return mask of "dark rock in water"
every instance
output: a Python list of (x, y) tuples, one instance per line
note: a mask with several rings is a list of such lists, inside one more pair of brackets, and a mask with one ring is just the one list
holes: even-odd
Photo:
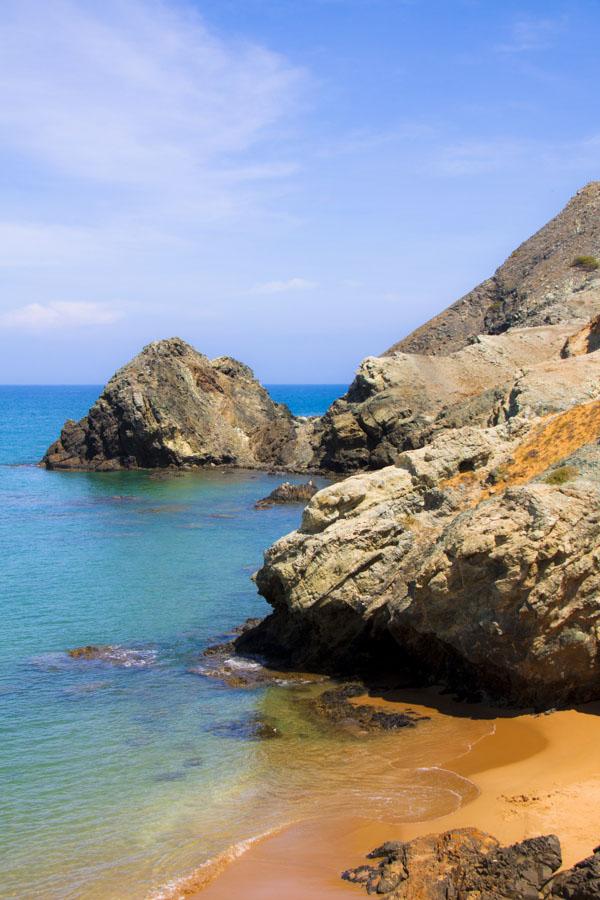
[(87, 645), (68, 650), (66, 654), (73, 659), (85, 661), (98, 661), (125, 668), (140, 668), (148, 666), (155, 662), (156, 656), (154, 650), (129, 648), (111, 645), (98, 646), (94, 645)]
[(102, 647), (90, 645), (80, 647), (71, 649), (67, 651), (69, 656), (75, 659), (98, 659), (105, 658), (106, 652), (112, 649), (112, 648), (106, 646)]
[(272, 721), (257, 714), (252, 714), (243, 718), (213, 725), (210, 727), (210, 731), (222, 737), (236, 738), (242, 740), (253, 740), (257, 741), (268, 740), (281, 737), (282, 733), (280, 730)]
[(158, 468), (216, 465), (271, 469), (273, 465), (289, 468), (305, 468), (312, 456), (311, 436), (314, 426), (309, 421), (295, 418), (284, 405), (276, 404), (246, 366), (228, 357), (210, 360), (178, 337), (150, 344), (136, 357), (115, 374), (85, 418), (78, 422), (68, 421), (63, 428), (60, 437), (48, 450), (43, 460), (47, 468), (85, 469), (103, 471), (135, 467)]
[(409, 727), (414, 727), (417, 722), (428, 720), (429, 717), (418, 715), (408, 710), (402, 713), (389, 711), (365, 704), (352, 704), (349, 699), (366, 694), (366, 687), (359, 683), (350, 683), (325, 691), (318, 697), (309, 701), (310, 709), (319, 716), (336, 725), (355, 727), (365, 731), (386, 731)]
[(318, 490), (313, 481), (309, 480), (308, 482), (301, 484), (292, 484), (288, 482), (284, 482), (276, 488), (267, 496), (256, 502), (255, 508), (260, 509), (265, 509), (277, 504), (298, 503), (307, 503)]
[(183, 767), (190, 768), (200, 767), (205, 763), (201, 757), (190, 757), (190, 758), (183, 760)]
[[(392, 900), (467, 900), (474, 897), (489, 900), (537, 900), (553, 874), (561, 865), (560, 843), (555, 834), (526, 840), (503, 848), (495, 838), (474, 828), (463, 828), (417, 838), (408, 842), (388, 842), (370, 853), (369, 858), (381, 860), (376, 865), (360, 867), (343, 872), (342, 878), (365, 887), (369, 894), (385, 895)], [(542, 896), (586, 897), (592, 894), (547, 894)]]

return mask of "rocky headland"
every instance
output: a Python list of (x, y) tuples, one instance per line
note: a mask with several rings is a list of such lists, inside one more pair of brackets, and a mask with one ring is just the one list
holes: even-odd
[(272, 400), (247, 367), (227, 357), (211, 361), (177, 338), (151, 344), (113, 378), (83, 421), (67, 423), (43, 460), (47, 467), (98, 469), (218, 465), (330, 472), (349, 476), (314, 494), (304, 512), (301, 527), (269, 548), (255, 582), (274, 613), (236, 641), (239, 652), (265, 655), (277, 666), (345, 673), (376, 667), (420, 682), (441, 681), (465, 693), (485, 693), (510, 704), (546, 708), (600, 697), (600, 349), (600, 181), (583, 187), (560, 214), (514, 252), (494, 276), (379, 357), (366, 358), (349, 390), (320, 420), (298, 418)]
[(592, 262), (600, 253), (600, 184), (594, 183), (581, 190), (561, 214), (516, 251), (493, 278), (381, 357), (365, 359), (347, 395), (332, 405), (317, 429), (316, 453), (325, 468), (358, 472), (318, 492), (306, 507), (300, 528), (270, 547), (255, 581), (274, 610), (270, 617), (238, 641), (241, 652), (262, 652), (282, 665), (346, 672), (373, 666), (422, 681), (443, 682), (465, 694), (485, 694), (512, 705), (546, 708), (600, 697), (600, 354), (598, 350), (599, 274)]
[(247, 468), (306, 468), (312, 459), (311, 421), (294, 417), (284, 405), (275, 403), (247, 366), (229, 357), (209, 359), (178, 337), (151, 343), (115, 374), (84, 419), (65, 423), (59, 438), (46, 452), (43, 462), (47, 468), (80, 469), (103, 471), (126, 468), (200, 467), (210, 465), (231, 465)]

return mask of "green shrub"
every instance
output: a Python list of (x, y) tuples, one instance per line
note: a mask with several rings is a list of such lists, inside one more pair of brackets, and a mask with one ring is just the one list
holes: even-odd
[(562, 466), (549, 473), (544, 480), (547, 484), (556, 485), (561, 485), (576, 477), (578, 474), (578, 470), (572, 466)]
[(579, 255), (572, 261), (572, 266), (589, 272), (597, 270), (600, 266), (600, 260), (594, 256), (588, 255)]

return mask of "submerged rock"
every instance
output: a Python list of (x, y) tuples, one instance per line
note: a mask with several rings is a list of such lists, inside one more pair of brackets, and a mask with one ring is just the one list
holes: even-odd
[(323, 719), (336, 725), (354, 728), (364, 731), (389, 731), (407, 727), (414, 727), (417, 722), (426, 721), (430, 717), (419, 715), (409, 710), (403, 712), (392, 712), (380, 709), (367, 703), (357, 704), (351, 703), (351, 699), (364, 695), (366, 691), (365, 686), (359, 683), (351, 683), (327, 690), (309, 702), (310, 710)]
[[(369, 894), (383, 895), (393, 900), (468, 900), (475, 897), (493, 900), (536, 900), (562, 862), (559, 839), (554, 835), (528, 839), (504, 848), (493, 836), (473, 828), (462, 828), (418, 838), (408, 842), (388, 842), (370, 853), (369, 858), (381, 860), (374, 865), (365, 865), (343, 872), (342, 879), (364, 886)], [(592, 897), (592, 894), (556, 894), (544, 893), (544, 897)]]
[(254, 508), (261, 509), (268, 508), (274, 505), (280, 504), (297, 503), (307, 503), (318, 490), (313, 481), (309, 480), (308, 482), (301, 484), (293, 484), (289, 482), (284, 482), (276, 488), (267, 496), (257, 501)]
[(276, 466), (303, 468), (312, 458), (311, 437), (313, 426), (308, 420), (296, 419), (285, 406), (275, 403), (246, 366), (228, 357), (209, 360), (178, 337), (150, 344), (137, 356), (115, 374), (85, 418), (78, 422), (68, 421), (63, 428), (60, 437), (46, 452), (43, 462), (48, 468), (107, 470), (142, 467), (153, 468), (217, 465), (265, 468)]
[(129, 648), (112, 645), (85, 645), (67, 651), (68, 656), (75, 660), (98, 661), (125, 668), (142, 668), (153, 664), (156, 659), (156, 654), (153, 650)]

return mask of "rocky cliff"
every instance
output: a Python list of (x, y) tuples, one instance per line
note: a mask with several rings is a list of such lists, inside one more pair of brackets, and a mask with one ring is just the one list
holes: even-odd
[(499, 334), (511, 328), (569, 322), (579, 318), (589, 319), (600, 307), (600, 283), (593, 260), (600, 257), (600, 182), (594, 181), (582, 188), (559, 214), (513, 252), (506, 262), (488, 279), (436, 317), (391, 347), (385, 355), (401, 352), (446, 355), (467, 345), (479, 334)]
[(273, 466), (291, 468), (306, 466), (312, 455), (310, 422), (294, 418), (286, 407), (275, 403), (246, 366), (226, 356), (211, 360), (177, 337), (150, 344), (137, 356), (115, 374), (85, 418), (78, 422), (68, 421), (63, 428), (60, 437), (48, 450), (43, 461), (48, 468), (107, 470), (119, 468), (218, 465), (269, 468)]
[(425, 445), (440, 430), (470, 423), (488, 424), (495, 403), (522, 368), (555, 357), (560, 341), (573, 340), (564, 350), (565, 355), (598, 348), (598, 322), (585, 332), (589, 320), (600, 313), (600, 182), (592, 182), (580, 191), (558, 216), (520, 246), (491, 278), (380, 356), (364, 360), (347, 394), (333, 405), (323, 419), (316, 447), (316, 462), (326, 469), (343, 472), (377, 468), (394, 463), (400, 452)]
[(350, 477), (317, 493), (306, 507), (300, 529), (270, 547), (256, 583), (275, 611), (258, 629), (245, 635), (240, 649), (261, 651), (293, 665), (334, 670), (355, 670), (363, 658), (383, 662), (393, 670), (486, 692), (511, 703), (547, 707), (600, 695), (600, 351), (563, 358), (556, 340), (553, 358), (533, 364), (489, 404), (488, 421), (443, 429), (422, 448), (399, 453), (395, 465)]

